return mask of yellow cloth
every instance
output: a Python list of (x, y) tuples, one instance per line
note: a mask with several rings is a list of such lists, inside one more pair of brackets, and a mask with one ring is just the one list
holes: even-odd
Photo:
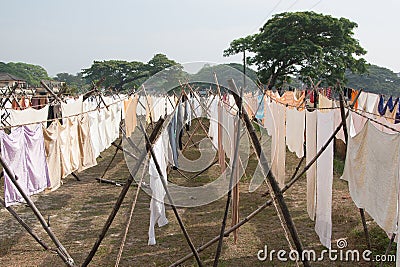
[(61, 184), (61, 151), (60, 147), (59, 134), (58, 121), (54, 121), (54, 122), (50, 124), (48, 128), (43, 129), (44, 143), (45, 147), (46, 159), (48, 167), (49, 174), (50, 180), (50, 188), (52, 191), (57, 189)]
[(132, 133), (137, 125), (137, 117), (136, 113), (138, 102), (138, 97), (137, 95), (124, 101), (125, 117), (125, 119), (126, 137), (130, 137)]
[(90, 134), (89, 116), (86, 112), (86, 114), (83, 114), (81, 119), (79, 120), (78, 125), (78, 138), (80, 154), (80, 164), (78, 170), (78, 171), (82, 171), (86, 169), (94, 166), (97, 165), (96, 158), (96, 157), (93, 151), (93, 146), (91, 141)]

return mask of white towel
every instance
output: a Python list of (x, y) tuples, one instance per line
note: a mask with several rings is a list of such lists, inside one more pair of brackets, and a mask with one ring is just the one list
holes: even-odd
[[(166, 225), (168, 222), (165, 212), (164, 199), (166, 193), (162, 184), (161, 178), (158, 173), (153, 158), (151, 158), (149, 165), (150, 183), (150, 187), (152, 191), (152, 198), (150, 204), (150, 218), (149, 233), (148, 245), (156, 245), (154, 226), (158, 223), (159, 227)], [(164, 181), (167, 183), (166, 162), (166, 157), (163, 138), (165, 138), (165, 135), (161, 135), (154, 145), (153, 150), (162, 173)]]
[(305, 117), (305, 111), (299, 111), (293, 107), (293, 109), (289, 108), (286, 112), (286, 143), (290, 151), (296, 153), (297, 157), (301, 158), (304, 154), (304, 139)]
[[(306, 161), (307, 165), (316, 155), (317, 151), (317, 136), (316, 138), (317, 130), (317, 111), (312, 112), (306, 111)], [(313, 220), (315, 219), (316, 201), (316, 165), (317, 164), (313, 163), (306, 173), (307, 179), (307, 210), (309, 217)]]
[[(317, 189), (316, 206), (316, 218), (315, 229), (321, 241), (322, 245), (330, 249), (331, 245), (332, 219), (331, 221), (332, 197), (333, 167), (333, 142), (330, 142), (327, 148), (320, 156), (317, 160), (316, 189)], [(324, 112), (317, 111), (317, 151), (320, 151), (334, 131), (334, 111)]]
[(388, 233), (392, 233), (396, 230), (397, 214), (398, 183), (399, 175), (399, 160), (400, 134), (390, 134), (384, 133), (375, 128), (371, 122), (367, 122), (358, 134), (349, 140), (344, 171), (342, 179), (348, 181), (350, 194), (355, 204), (360, 208), (364, 208), (380, 227)]

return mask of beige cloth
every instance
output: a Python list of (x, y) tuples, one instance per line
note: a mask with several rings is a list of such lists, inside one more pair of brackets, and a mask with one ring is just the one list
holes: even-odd
[(81, 119), (79, 120), (78, 125), (78, 136), (80, 156), (80, 162), (79, 166), (78, 171), (82, 171), (86, 169), (94, 166), (97, 165), (96, 159), (95, 155), (93, 151), (93, 147), (90, 136), (89, 116), (86, 112), (86, 114), (83, 114)]
[(70, 153), (71, 167), (71, 171), (73, 172), (79, 169), (81, 161), (79, 138), (78, 137), (78, 117), (74, 116), (67, 119), (67, 123), (69, 123)]
[[(317, 151), (317, 135), (316, 137), (317, 131), (317, 111), (312, 112), (306, 111), (306, 161), (307, 165), (316, 155)], [(315, 219), (316, 209), (316, 165), (317, 164), (313, 163), (306, 173), (307, 181), (307, 210), (309, 217), (313, 220)]]
[(48, 166), (50, 181), (50, 188), (52, 191), (57, 189), (61, 184), (61, 151), (60, 146), (58, 121), (53, 121), (47, 129), (43, 129), (44, 141), (46, 155), (46, 159)]
[(137, 125), (137, 117), (136, 113), (138, 102), (138, 97), (137, 95), (133, 97), (132, 97), (127, 100), (124, 101), (125, 117), (125, 119), (126, 137), (130, 137), (132, 133), (135, 129)]
[(327, 109), (325, 110), (321, 110), (321, 112), (330, 112), (329, 108), (332, 108), (334, 102), (325, 96), (319, 93), (319, 108), (323, 109)]
[(274, 120), (275, 124), (275, 128), (272, 137), (272, 151), (271, 149), (272, 155), (272, 171), (281, 189), (285, 183), (285, 161), (286, 157), (285, 132), (285, 108), (282, 104), (272, 103), (272, 113)]
[(350, 194), (355, 204), (360, 208), (364, 208), (380, 227), (388, 233), (392, 233), (396, 231), (397, 215), (398, 181), (399, 177), (399, 160), (400, 134), (390, 134), (384, 133), (375, 128), (371, 122), (366, 122), (361, 131), (355, 136), (349, 139), (344, 171), (342, 178), (348, 182)]
[(305, 111), (299, 111), (294, 108), (288, 108), (286, 111), (286, 143), (288, 148), (291, 152), (295, 152), (298, 158), (304, 157), (304, 141), (305, 119)]

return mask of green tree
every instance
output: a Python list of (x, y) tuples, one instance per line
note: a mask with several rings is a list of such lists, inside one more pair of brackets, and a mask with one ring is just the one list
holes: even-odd
[(338, 79), (344, 82), (346, 70), (362, 73), (366, 71), (365, 60), (359, 57), (367, 53), (353, 36), (353, 31), (358, 25), (345, 18), (338, 19), (328, 15), (318, 14), (314, 12), (285, 12), (274, 16), (261, 28), (259, 33), (232, 41), (229, 48), (224, 51), (224, 56), (234, 55), (245, 50), (255, 55), (248, 57), (248, 62), (257, 66), (260, 80), (266, 84), (270, 78), (270, 88), (283, 82), (293, 76), (297, 76), (304, 80), (308, 77), (315, 79), (322, 80), (328, 84), (335, 84)]
[(5, 72), (16, 76), (25, 80), (26, 80), (29, 85), (38, 86), (40, 85), (40, 81), (43, 80), (50, 80), (50, 79), (46, 70), (42, 67), (38, 65), (35, 65), (26, 63), (18, 62), (19, 63), (10, 62), (8, 63), (0, 62), (0, 72)]
[(89, 81), (96, 81), (105, 78), (105, 79), (101, 86), (108, 88), (110, 87), (120, 91), (126, 88), (137, 87), (145, 81), (149, 77), (166, 68), (167, 68), (178, 64), (174, 61), (169, 59), (163, 54), (157, 54), (147, 63), (135, 61), (130, 62), (121, 60), (95, 61), (90, 68), (82, 70), (82, 73), (84, 78)]
[(85, 91), (85, 89), (89, 88), (89, 86), (83, 78), (82, 73), (78, 73), (75, 75), (67, 73), (58, 73), (54, 79), (54, 80), (67, 83), (66, 84), (66, 86), (65, 90), (70, 93), (81, 92)]

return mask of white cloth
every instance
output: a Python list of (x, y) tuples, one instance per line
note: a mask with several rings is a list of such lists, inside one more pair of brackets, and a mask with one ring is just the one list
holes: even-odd
[(210, 121), (209, 131), (208, 133), (211, 138), (212, 138), (212, 142), (215, 149), (218, 149), (218, 105), (219, 100), (216, 98), (214, 98), (210, 104), (209, 108), (209, 112), (208, 117)]
[(8, 110), (10, 114), (10, 125), (13, 126), (27, 124), (29, 124), (30, 129), (32, 129), (36, 127), (36, 123), (43, 122), (47, 120), (49, 106), (47, 105), (41, 109), (38, 110), (33, 108), (29, 108), (22, 110), (14, 110), (12, 109)]
[(200, 118), (202, 115), (203, 111), (202, 107), (200, 103), (201, 99), (199, 94), (197, 93), (193, 93), (195, 94), (193, 98), (192, 97), (193, 112), (193, 116), (196, 118)]
[(377, 94), (371, 93), (367, 93), (368, 95), (366, 103), (366, 111), (372, 113), (376, 110), (376, 107), (379, 101), (379, 96)]
[[(317, 111), (312, 112), (306, 111), (306, 164), (309, 164), (316, 155), (317, 151)], [(315, 219), (316, 205), (316, 162), (310, 166), (310, 168), (306, 171), (307, 183), (307, 210), (309, 217), (313, 220)]]
[(83, 110), (83, 95), (82, 95), (77, 99), (72, 99), (74, 98), (67, 99), (67, 103), (61, 103), (61, 108), (63, 117), (67, 117), (72, 116), (79, 114), (81, 114)]
[[(331, 247), (332, 221), (331, 217), (332, 203), (333, 164), (333, 142), (331, 141), (325, 151), (321, 154), (317, 160), (316, 189), (317, 193), (316, 202), (316, 218), (315, 229), (321, 241), (322, 245), (330, 249)], [(317, 111), (317, 151), (320, 151), (334, 131), (334, 112), (332, 111), (326, 113), (324, 112)]]
[(272, 163), (272, 171), (281, 189), (285, 183), (285, 161), (286, 157), (285, 132), (285, 111), (286, 109), (284, 105), (273, 102), (271, 112), (272, 110), (272, 115), (274, 119), (275, 127), (272, 137), (272, 147), (271, 151)]
[(222, 110), (222, 119), (223, 117), (222, 124), (222, 145), (227, 157), (230, 159), (230, 164), (233, 160), (234, 146), (234, 141), (236, 137), (235, 134), (235, 116), (233, 115), (223, 107)]
[(272, 136), (275, 128), (275, 124), (274, 119), (272, 113), (272, 103), (268, 101), (263, 104), (265, 105), (264, 112), (264, 126), (267, 130), (268, 135), (271, 136)]
[(289, 108), (286, 112), (286, 143), (288, 148), (291, 152), (295, 152), (298, 158), (304, 157), (304, 141), (305, 119), (305, 111), (299, 111), (293, 107), (293, 109)]
[(137, 109), (136, 111), (138, 116), (146, 116), (146, 109), (147, 101), (145, 96), (140, 96), (138, 102)]
[[(165, 212), (164, 199), (166, 193), (162, 184), (161, 178), (158, 173), (154, 161), (151, 157), (149, 165), (150, 183), (150, 187), (152, 191), (152, 196), (150, 204), (150, 220), (148, 245), (155, 245), (156, 243), (154, 228), (157, 222), (160, 228), (168, 223)], [(163, 139), (169, 135), (161, 135), (155, 143), (153, 147), (154, 153), (161, 170), (164, 181), (167, 183), (167, 176), (166, 169), (167, 165), (166, 161), (165, 146), (164, 148), (165, 143)]]
[(154, 97), (153, 95), (152, 100), (153, 108), (152, 106), (154, 116), (153, 120), (156, 121), (157, 121), (162, 117), (164, 117), (166, 105), (166, 101), (165, 97)]
[(400, 134), (390, 134), (384, 133), (375, 128), (371, 122), (367, 122), (357, 135), (349, 139), (344, 171), (342, 179), (348, 181), (350, 194), (355, 204), (360, 208), (364, 208), (380, 227), (388, 233), (392, 233), (396, 231), (397, 215), (397, 201), (398, 193), (399, 165)]

